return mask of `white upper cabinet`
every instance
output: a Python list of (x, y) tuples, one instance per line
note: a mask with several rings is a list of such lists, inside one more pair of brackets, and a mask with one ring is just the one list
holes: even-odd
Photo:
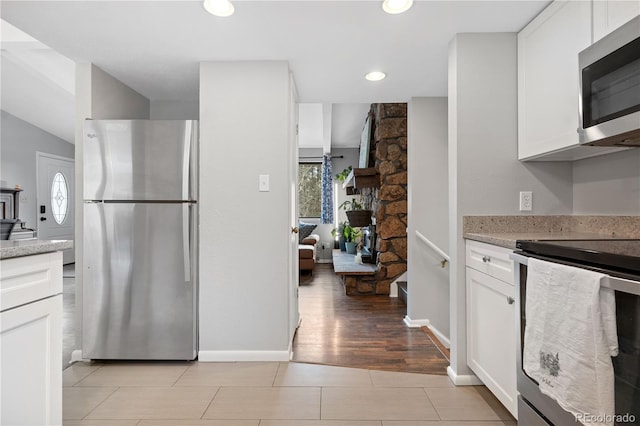
[[(518, 159), (523, 160), (571, 161), (620, 150), (620, 148), (580, 146), (577, 130), (579, 125), (578, 112), (579, 76), (578, 53), (592, 44), (592, 3), (588, 1), (573, 0), (571, 1), (556, 1), (551, 4), (518, 34)], [(611, 13), (610, 23), (620, 21), (618, 7), (611, 4), (606, 7)], [(615, 13), (610, 11), (616, 9)]]
[(604, 0), (593, 2), (593, 42), (599, 40), (631, 19), (640, 14), (640, 0)]

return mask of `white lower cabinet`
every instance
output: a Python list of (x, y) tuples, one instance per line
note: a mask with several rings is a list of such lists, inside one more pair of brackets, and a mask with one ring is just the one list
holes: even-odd
[[(62, 425), (62, 258), (60, 252), (12, 259), (2, 260), (1, 265), (0, 280), (2, 292), (7, 300), (13, 300), (17, 303), (12, 306), (3, 305), (0, 315), (0, 375), (1, 379), (0, 400), (0, 425)], [(28, 299), (38, 294), (40, 298)], [(44, 288), (52, 291), (43, 292)]]
[[(506, 282), (496, 277), (486, 273), (467, 266), (466, 271), (467, 327), (467, 361), (470, 368), (485, 385), (510, 412), (517, 419), (516, 358), (516, 316), (515, 289), (512, 276), (510, 282)], [(472, 241), (467, 241), (467, 248), (472, 247), (472, 252), (477, 252), (487, 248), (486, 263), (497, 263), (496, 256), (503, 262), (508, 259), (511, 250)], [(467, 257), (467, 265), (470, 263)]]

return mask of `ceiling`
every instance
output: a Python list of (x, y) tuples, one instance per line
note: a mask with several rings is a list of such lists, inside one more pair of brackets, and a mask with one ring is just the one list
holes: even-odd
[[(151, 100), (198, 102), (198, 63), (205, 61), (284, 60), (289, 61), (301, 103), (333, 104), (332, 128), (341, 128), (340, 118), (349, 111), (359, 111), (372, 102), (405, 102), (415, 96), (446, 96), (448, 44), (457, 32), (518, 32), (548, 4), (548, 0), (480, 1), (417, 1), (407, 13), (392, 16), (383, 12), (378, 1), (235, 1), (235, 15), (227, 18), (219, 18), (206, 13), (200, 1), (2, 1), (1, 17), (33, 38), (75, 62), (92, 62)], [(365, 81), (364, 74), (375, 69), (387, 72), (387, 79), (377, 82)], [(3, 76), (18, 60), (6, 61), (8, 52), (3, 35)], [(354, 132), (352, 127), (341, 136), (331, 138), (342, 145), (357, 144), (357, 140), (337, 141)], [(39, 74), (48, 73), (53, 64), (37, 66)], [(351, 105), (343, 108), (343, 114), (336, 114), (342, 104)], [(3, 110), (7, 100), (3, 83)], [(358, 137), (364, 116), (358, 119)]]

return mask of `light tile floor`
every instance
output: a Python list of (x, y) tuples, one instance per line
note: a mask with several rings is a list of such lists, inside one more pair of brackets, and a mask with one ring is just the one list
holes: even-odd
[(404, 426), (515, 426), (516, 422), (485, 387), (454, 387), (446, 376), (388, 372), (299, 363), (220, 363), (172, 362), (168, 363), (75, 363), (63, 372), (63, 407), (64, 425), (71, 426)]

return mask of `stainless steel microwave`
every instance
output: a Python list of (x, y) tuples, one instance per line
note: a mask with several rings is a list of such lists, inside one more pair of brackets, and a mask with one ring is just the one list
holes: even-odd
[(579, 136), (581, 144), (603, 146), (640, 146), (640, 16), (638, 16), (579, 53), (580, 79), (579, 113), (580, 119)]

